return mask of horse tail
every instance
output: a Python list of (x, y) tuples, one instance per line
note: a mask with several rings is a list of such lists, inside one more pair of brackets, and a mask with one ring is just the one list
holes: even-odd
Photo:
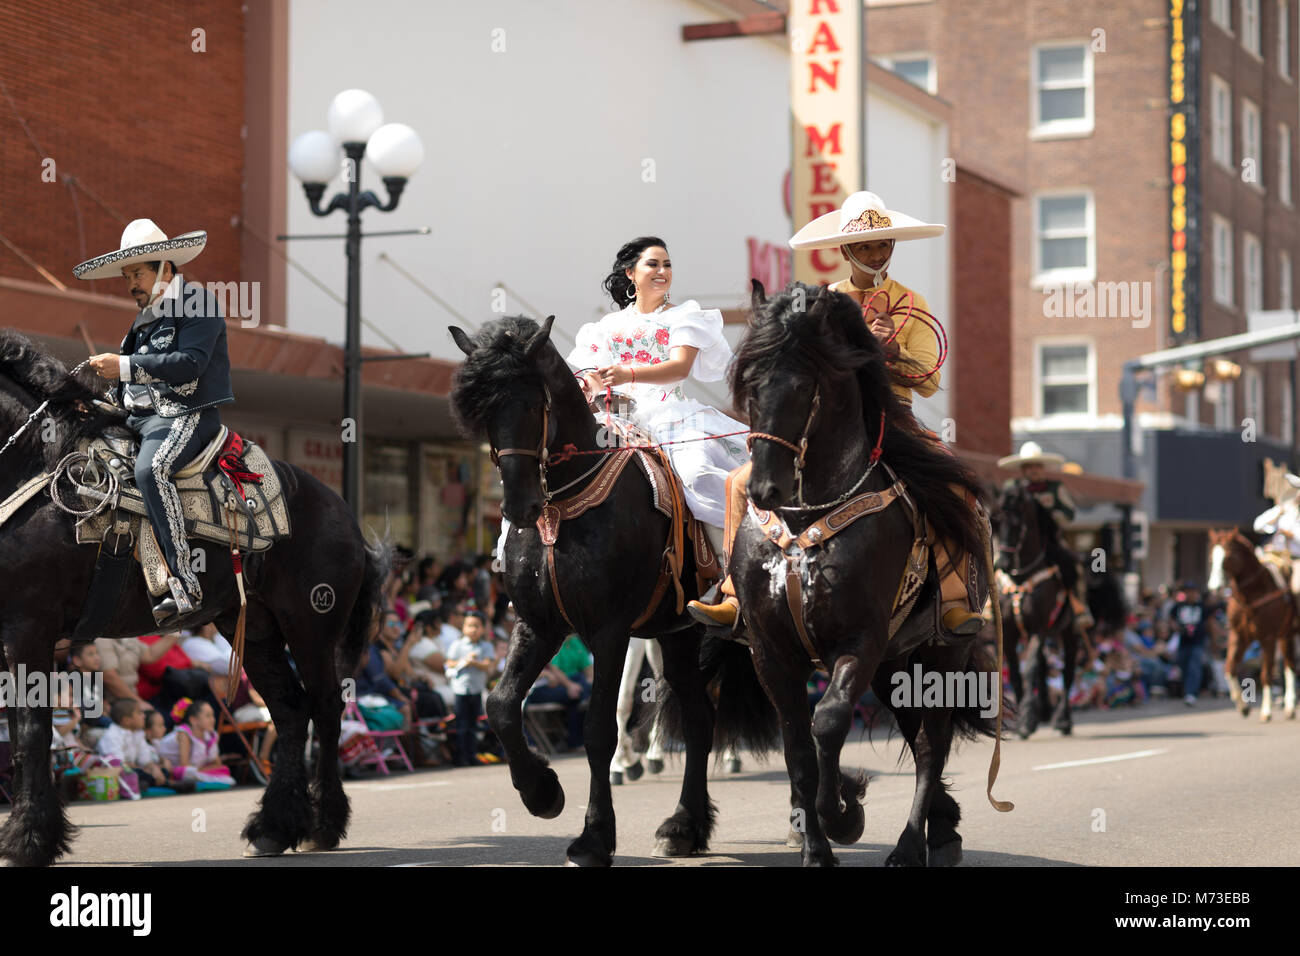
[(340, 677), (349, 678), (357, 673), (375, 615), (381, 610), (383, 585), (387, 578), (392, 564), (392, 548), (388, 540), (381, 540), (372, 545), (363, 545), (365, 555), (361, 586), (350, 615), (340, 656)]
[[(702, 640), (700, 650), (700, 672), (715, 706), (714, 750), (719, 760), (728, 748), (747, 751), (759, 757), (767, 757), (780, 744), (780, 728), (777, 714), (758, 679), (748, 648), (733, 641), (706, 635)], [(685, 741), (685, 722), (681, 703), (665, 680), (660, 680), (656, 712), (657, 731), (662, 739), (669, 741)]]

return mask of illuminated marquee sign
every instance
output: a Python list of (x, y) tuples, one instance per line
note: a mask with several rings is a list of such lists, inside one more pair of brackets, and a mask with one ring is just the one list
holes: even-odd
[[(863, 4), (858, 0), (794, 0), (790, 6), (792, 146), (792, 215), (794, 232), (821, 215), (838, 209), (848, 194), (864, 189), (863, 176)], [(836, 249), (794, 253), (794, 278), (809, 283), (831, 282), (841, 277), (847, 267)]]
[(1197, 116), (1199, 43), (1197, 0), (1168, 0), (1170, 17), (1169, 55), (1170, 59), (1170, 119), (1169, 132), (1170, 166), (1170, 332), (1175, 341), (1199, 338), (1199, 185), (1197, 175), (1199, 164), (1199, 125)]

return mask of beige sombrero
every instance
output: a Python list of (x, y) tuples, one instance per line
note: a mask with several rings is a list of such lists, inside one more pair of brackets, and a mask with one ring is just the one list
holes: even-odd
[(169, 238), (150, 219), (137, 219), (128, 224), (123, 231), (119, 249), (84, 262), (74, 267), (73, 274), (81, 280), (120, 278), (122, 268), (133, 263), (153, 261), (171, 261), (176, 268), (196, 258), (206, 245), (207, 235), (206, 231), (196, 231)]
[(1035, 463), (1040, 463), (1046, 466), (1060, 467), (1065, 461), (1064, 456), (1052, 453), (1044, 453), (1041, 448), (1036, 442), (1029, 441), (1022, 444), (1019, 453), (1001, 458), (998, 462), (999, 468), (1016, 468)]
[(874, 193), (864, 191), (849, 195), (839, 210), (821, 216), (808, 223), (788, 242), (791, 247), (798, 250), (819, 249), (882, 239), (904, 240), (936, 237), (945, 233), (946, 225), (926, 223), (898, 211), (887, 209), (882, 199)]

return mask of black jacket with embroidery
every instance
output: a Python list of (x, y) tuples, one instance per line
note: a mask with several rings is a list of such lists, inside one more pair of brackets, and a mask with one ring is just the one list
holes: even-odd
[(124, 384), (145, 385), (153, 402), (154, 413), (168, 419), (210, 407), (234, 402), (230, 373), (226, 326), (215, 297), (197, 284), (185, 283), (179, 296), (165, 298), (139, 312), (121, 345), (120, 354), (129, 356), (130, 382), (117, 384), (116, 401), (124, 405)]

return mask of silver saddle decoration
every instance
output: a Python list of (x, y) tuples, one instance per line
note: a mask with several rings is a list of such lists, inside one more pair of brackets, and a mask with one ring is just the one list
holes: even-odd
[[(239, 549), (244, 554), (264, 551), (292, 533), (281, 481), (264, 449), (244, 438), (243, 470), (262, 475), (260, 483), (244, 481), (242, 500), (233, 483), (217, 466), (217, 459), (229, 433), (224, 425), (217, 437), (188, 464), (174, 472), (173, 481), (179, 491), (187, 538), (216, 542), (229, 548), (233, 523)], [(53, 479), (65, 510), (81, 516), (75, 532), (78, 543), (101, 543), (107, 533), (120, 534), (122, 517), (127, 519), (151, 595), (157, 598), (169, 593), (165, 558), (148, 519), (143, 498), (133, 479), (138, 442), (125, 431), (96, 438), (65, 460)]]

